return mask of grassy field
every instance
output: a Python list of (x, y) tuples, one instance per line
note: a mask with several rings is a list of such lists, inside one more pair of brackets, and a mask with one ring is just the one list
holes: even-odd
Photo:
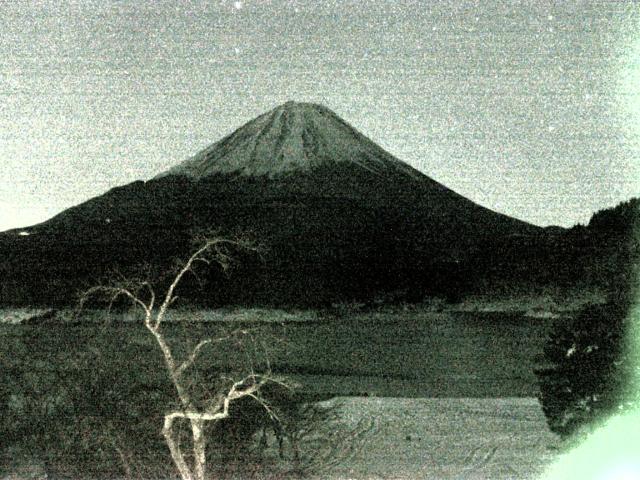
[[(268, 358), (275, 372), (292, 376), (311, 391), (332, 396), (363, 395), (406, 397), (531, 397), (537, 395), (537, 385), (533, 370), (540, 357), (547, 330), (553, 320), (526, 317), (519, 313), (473, 312), (454, 312), (438, 313), (414, 310), (410, 311), (370, 312), (345, 315), (323, 315), (316, 312), (242, 311), (221, 312), (181, 311), (173, 312), (164, 328), (177, 351), (184, 350), (200, 339), (238, 328), (249, 329), (252, 334), (248, 348), (259, 348), (263, 357)], [(105, 353), (126, 349), (139, 354), (144, 351), (153, 354), (154, 340), (134, 316), (114, 314), (108, 322), (102, 312), (88, 312), (79, 322), (49, 323), (45, 327), (37, 325), (3, 325), (0, 331), (8, 343), (12, 336), (36, 334), (45, 328), (48, 335), (72, 338), (96, 337), (100, 331)], [(202, 362), (210, 364), (244, 363), (227, 344), (215, 350), (203, 353)], [(120, 356), (123, 371), (135, 372), (135, 359)]]
[(508, 480), (538, 478), (558, 456), (557, 440), (546, 428), (542, 413), (535, 399), (523, 398), (480, 399), (476, 398), (399, 399), (393, 398), (350, 398), (342, 400), (340, 416), (343, 420), (344, 430), (351, 432), (346, 448), (341, 448), (339, 440), (333, 450), (324, 454), (330, 466), (325, 473), (325, 478), (384, 479), (475, 479)]
[[(553, 442), (535, 397), (537, 388), (534, 372), (551, 319), (526, 317), (520, 313), (472, 312), (438, 312), (416, 309), (396, 309), (372, 312), (318, 311), (285, 312), (273, 310), (173, 311), (164, 328), (177, 356), (183, 355), (200, 339), (239, 329), (248, 331), (241, 348), (234, 342), (204, 352), (198, 361), (203, 375), (234, 371), (235, 367), (264, 369), (267, 357), (273, 371), (299, 383), (301, 392), (311, 398), (332, 398), (339, 406), (343, 446), (319, 453), (330, 478), (529, 478), (550, 460), (546, 448)], [(102, 311), (88, 311), (74, 320), (69, 312), (61, 312), (54, 321), (19, 323), (19, 319), (34, 312), (4, 312), (9, 320), (0, 325), (3, 349), (0, 359), (5, 374), (26, 375), (24, 379), (38, 396), (64, 383), (67, 370), (80, 375), (89, 370), (96, 403), (104, 401), (99, 392), (107, 386), (110, 392), (122, 390), (145, 402), (159, 391), (167, 391), (167, 380), (155, 342), (135, 315), (120, 312), (107, 318)], [(152, 418), (154, 433), (161, 419)]]
[[(546, 427), (542, 413), (536, 400), (531, 398), (504, 398), (500, 399), (456, 398), (423, 399), (336, 397), (321, 404), (335, 409), (339, 420), (328, 425), (314, 437), (305, 438), (300, 444), (301, 456), (309, 461), (305, 477), (314, 479), (341, 480), (401, 479), (458, 480), (520, 480), (541, 478), (541, 474), (561, 455), (558, 440)], [(297, 477), (291, 474), (289, 460), (279, 458), (276, 444), (272, 441), (260, 460), (264, 466), (238, 472), (228, 467), (220, 477), (235, 480), (253, 479), (274, 480)], [(31, 457), (14, 455), (8, 460), (2, 480), (16, 480), (44, 478), (44, 466)]]
[(282, 371), (300, 375), (301, 380), (311, 388), (326, 388), (328, 393), (343, 395), (367, 395), (402, 397), (526, 397), (536, 396), (537, 388), (533, 368), (541, 352), (549, 321), (540, 319), (533, 320), (517, 314), (479, 313), (433, 313), (407, 312), (375, 315), (369, 314), (357, 315), (351, 318), (288, 326), (286, 330), (287, 348), (279, 352), (274, 362)]

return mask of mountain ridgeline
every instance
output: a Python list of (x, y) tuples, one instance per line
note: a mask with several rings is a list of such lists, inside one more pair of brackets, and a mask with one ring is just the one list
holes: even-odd
[(536, 262), (522, 263), (529, 250), (540, 257), (548, 256), (564, 233), (543, 229), (479, 206), (392, 156), (325, 107), (313, 104), (288, 102), (253, 120), (191, 158), (148, 181), (139, 181), (117, 188), (63, 212), (41, 224), (0, 234), (1, 303), (70, 303), (77, 292), (118, 272), (135, 272), (141, 264), (150, 264), (160, 272), (178, 259), (189, 255), (193, 231), (248, 232), (266, 247), (260, 256), (238, 251), (236, 267), (228, 277), (215, 270), (204, 274), (205, 286), (188, 282), (181, 296), (203, 303), (318, 305), (337, 301), (398, 299), (415, 302), (431, 294), (455, 299), (479, 287), (500, 283), (504, 275), (518, 282), (524, 278), (544, 280), (548, 273), (530, 272)]

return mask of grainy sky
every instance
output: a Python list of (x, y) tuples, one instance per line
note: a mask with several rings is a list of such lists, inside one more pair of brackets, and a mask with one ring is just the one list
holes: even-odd
[(149, 178), (188, 157), (259, 114), (287, 100), (321, 102), (400, 159), (484, 206), (540, 225), (585, 223), (593, 211), (640, 194), (640, 3), (628, 1), (570, 2), (301, 1), (59, 1), (0, 1), (0, 230), (36, 223), (114, 186)]

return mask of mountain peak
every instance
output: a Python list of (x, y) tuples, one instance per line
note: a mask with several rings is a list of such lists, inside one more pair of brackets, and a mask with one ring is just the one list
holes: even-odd
[(382, 174), (390, 170), (399, 171), (413, 177), (422, 176), (415, 170), (391, 155), (348, 124), (327, 107), (312, 103), (289, 101), (254, 119), (224, 138), (159, 176), (182, 175), (197, 178), (201, 178), (220, 173), (236, 173), (241, 175), (274, 177), (293, 172), (310, 171), (318, 167), (338, 163), (348, 162), (375, 173)]
[(290, 100), (273, 109), (278, 110), (282, 109), (287, 110), (294, 110), (317, 109), (321, 109), (328, 110), (327, 108), (322, 106), (323, 105), (307, 102), (299, 102), (292, 100)]

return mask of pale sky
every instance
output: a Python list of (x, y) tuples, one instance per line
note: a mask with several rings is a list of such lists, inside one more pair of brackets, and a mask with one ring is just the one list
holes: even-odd
[(149, 178), (197, 152), (254, 117), (288, 100), (322, 103), (399, 158), (465, 196), (489, 208), (540, 225), (586, 223), (592, 212), (640, 194), (640, 2), (573, 2), (297, 1), (218, 1), (214, 2), (162, 1), (0, 1), (0, 230), (36, 223), (117, 185)]

